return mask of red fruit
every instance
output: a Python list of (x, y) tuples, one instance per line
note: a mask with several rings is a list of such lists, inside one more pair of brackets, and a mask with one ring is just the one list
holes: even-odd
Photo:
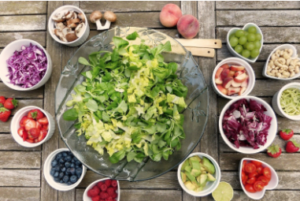
[(114, 193), (112, 196), (112, 198), (117, 198), (118, 197), (117, 193)]
[(113, 201), (115, 200), (111, 197), (109, 197), (104, 201)]
[(32, 128), (36, 128), (36, 121), (35, 121), (31, 119), (28, 118), (25, 120), (24, 121), (25, 130), (28, 131)]
[(246, 191), (253, 193), (257, 192), (256, 191), (253, 187), (254, 186), (250, 184), (246, 184), (245, 187)]
[(223, 80), (222, 82), (221, 77), (219, 77), (215, 79), (215, 83), (218, 84), (223, 84)]
[(247, 88), (248, 84), (248, 79), (249, 81), (248, 77), (243, 83), (242, 81), (241, 87), (243, 87)]
[(217, 69), (215, 76), (215, 78), (219, 78), (221, 73), (222, 73), (223, 69), (222, 67), (221, 67)]
[(276, 158), (280, 156), (282, 152), (281, 147), (280, 149), (279, 145), (271, 145), (269, 148), (268, 146), (267, 153), (270, 157), (272, 157)]
[(249, 174), (253, 172), (256, 172), (256, 166), (252, 163), (247, 163), (244, 168), (245, 172)]
[(240, 89), (241, 88), (233, 87), (229, 87), (227, 93), (228, 96), (232, 96), (231, 95), (239, 93)]
[(29, 111), (27, 116), (29, 117), (27, 118), (36, 119), (37, 120), (43, 118), (44, 116), (44, 115), (41, 111), (37, 109), (32, 109), (34, 110)]
[(245, 67), (244, 66), (240, 66), (232, 65), (230, 68), (230, 70), (235, 71), (241, 71), (245, 69)]
[(262, 163), (258, 161), (253, 161), (255, 160), (251, 161), (251, 163), (253, 163), (257, 168), (263, 165), (262, 164)]
[(0, 120), (4, 122), (6, 122), (10, 116), (11, 115), (11, 111), (3, 107), (1, 107), (0, 110)]
[(30, 143), (34, 143), (34, 140), (32, 139), (26, 139), (25, 141), (29, 142)]
[(223, 82), (222, 86), (226, 89), (228, 89), (230, 87), (233, 80), (233, 78), (227, 77), (229, 78), (225, 78), (223, 81)]
[(268, 185), (269, 181), (269, 179), (267, 177), (263, 176), (259, 176), (257, 180), (258, 181), (262, 182), (264, 186)]
[(41, 129), (39, 136), (37, 140), (39, 142), (43, 140), (46, 136), (48, 132), (48, 131), (43, 129), (42, 131)]
[(256, 178), (254, 177), (249, 177), (249, 178), (246, 183), (247, 184), (253, 184), (256, 180)]
[(11, 110), (17, 107), (18, 103), (19, 102), (15, 99), (13, 98), (9, 98), (5, 101), (4, 106), (4, 107), (10, 110)]
[(100, 195), (96, 195), (98, 196), (92, 197), (92, 201), (100, 201)]
[(262, 191), (264, 187), (264, 183), (260, 181), (256, 181), (253, 185), (253, 187), (255, 190), (255, 191), (259, 192), (257, 191)]
[(228, 69), (223, 69), (223, 71), (221, 73), (221, 78), (223, 81), (230, 76), (229, 75), (230, 70)]
[(111, 185), (111, 180), (109, 179), (110, 180), (105, 180), (105, 185), (108, 187), (112, 186)]
[(0, 107), (3, 107), (6, 100), (4, 96), (0, 96)]
[(288, 140), (293, 137), (294, 133), (292, 129), (285, 129), (281, 130), (279, 134), (280, 134), (280, 137), (284, 140)]
[(48, 120), (47, 117), (43, 117), (43, 118), (37, 120), (38, 122), (45, 125), (46, 124), (48, 124)]
[(226, 89), (221, 85), (217, 85), (217, 89), (222, 93), (225, 95), (227, 95), (227, 89)]
[[(235, 83), (236, 82), (241, 83), (245, 81), (248, 77), (249, 76), (245, 73), (243, 73), (238, 75), (234, 78)], [(238, 72), (240, 72), (239, 70)]]
[(101, 192), (100, 195), (101, 199), (105, 199), (109, 197), (108, 193), (104, 192)]
[(47, 125), (44, 125), (43, 124), (42, 129), (47, 130), (48, 130), (48, 123)]
[(246, 88), (247, 87), (241, 87), (239, 92), (238, 95), (241, 95), (245, 92)]
[(112, 180), (111, 185), (111, 186), (116, 187), (118, 186), (118, 184), (116, 180)]
[(96, 184), (95, 186), (88, 191), (88, 193), (87, 193), (89, 197), (94, 197), (98, 195), (99, 195), (100, 191), (98, 187), (97, 186)]
[(224, 64), (219, 68), (228, 69), (229, 67), (229, 65), (228, 64)]
[(234, 77), (235, 72), (233, 71), (229, 71), (228, 77)]
[(40, 130), (37, 128), (31, 128), (29, 131), (30, 135), (35, 139), (37, 139), (38, 138), (40, 134)]
[(102, 184), (100, 188), (102, 192), (106, 191), (107, 189), (107, 185), (106, 184)]
[(243, 84), (242, 83), (238, 83), (234, 81), (232, 81), (231, 86), (234, 87), (239, 87)]
[(23, 116), (22, 119), (21, 118), (19, 125), (20, 123), (20, 127), (25, 127), (24, 122), (27, 118), (28, 120), (28, 117), (27, 116)]
[(17, 131), (19, 136), (22, 137), (23, 137), (23, 134), (25, 130), (23, 129), (25, 128), (19, 128), (18, 131)]
[(288, 141), (285, 148), (286, 150), (286, 152), (291, 153), (297, 152), (298, 151), (300, 146), (299, 145), (296, 141), (292, 140)]
[(115, 189), (111, 187), (110, 186), (107, 190), (107, 192), (109, 195), (113, 195), (115, 193)]

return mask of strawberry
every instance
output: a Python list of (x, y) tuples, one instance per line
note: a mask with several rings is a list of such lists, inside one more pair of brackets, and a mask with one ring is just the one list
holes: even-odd
[(17, 107), (18, 103), (19, 102), (15, 99), (13, 98), (9, 98), (5, 101), (4, 106), (4, 107), (10, 110), (11, 110)]
[(285, 148), (286, 150), (286, 152), (291, 153), (297, 152), (298, 151), (300, 146), (299, 145), (296, 141), (292, 140), (288, 141)]
[(98, 195), (93, 197), (92, 196), (92, 201), (100, 201), (100, 196)]
[(22, 137), (23, 137), (23, 134), (25, 130), (23, 129), (25, 128), (19, 128), (18, 131), (17, 131), (19, 136)]
[(48, 132), (48, 131), (44, 129), (43, 128), (40, 132), (39, 136), (37, 140), (39, 142), (43, 140), (46, 136)]
[(111, 186), (116, 187), (117, 187), (118, 184), (116, 180), (112, 180), (111, 185)]
[(101, 187), (100, 187), (102, 192), (104, 192), (108, 189), (107, 188), (106, 184), (102, 184)]
[(41, 111), (37, 109), (32, 109), (34, 110), (29, 111), (27, 117), (33, 119), (37, 119), (35, 120), (41, 119), (45, 116), (44, 115)]
[(94, 197), (98, 195), (99, 195), (100, 190), (99, 189), (97, 186), (95, 186), (89, 190), (87, 194), (88, 194), (89, 197)]
[(4, 96), (0, 96), (0, 107), (3, 107), (6, 99), (5, 98)]
[(0, 120), (4, 122), (6, 122), (10, 116), (11, 115), (11, 111), (3, 107), (1, 107), (0, 110)]
[(24, 142), (25, 141), (28, 139), (28, 134), (26, 130), (24, 130), (23, 133), (23, 138), (22, 136)]
[(38, 122), (44, 125), (48, 124), (49, 123), (47, 117), (43, 117), (43, 118), (37, 120)]
[(271, 145), (269, 148), (268, 146), (267, 153), (270, 157), (276, 158), (280, 156), (282, 152), (281, 147), (280, 149), (279, 145)]
[(32, 139), (26, 139), (25, 141), (29, 142), (30, 143), (34, 143), (34, 140)]
[(288, 140), (293, 137), (294, 133), (292, 129), (285, 129), (281, 130), (279, 134), (280, 134), (280, 137), (284, 140)]
[(25, 130), (28, 131), (32, 128), (36, 128), (36, 121), (35, 121), (31, 119), (27, 118), (24, 122)]
[(31, 128), (29, 131), (30, 135), (35, 139), (37, 139), (38, 138), (40, 134), (40, 130), (39, 129), (35, 127), (36, 128)]
[(36, 129), (37, 127), (40, 131), (43, 127), (43, 125), (38, 122), (36, 122)]
[(27, 116), (23, 116), (22, 119), (21, 118), (19, 125), (20, 123), (20, 127), (25, 127), (24, 122), (27, 118), (28, 120)]
[(111, 187), (110, 186), (107, 190), (108, 195), (112, 196), (115, 192), (115, 189)]
[(105, 183), (107, 187), (110, 187), (111, 185), (111, 180), (109, 179), (104, 181), (106, 182)]

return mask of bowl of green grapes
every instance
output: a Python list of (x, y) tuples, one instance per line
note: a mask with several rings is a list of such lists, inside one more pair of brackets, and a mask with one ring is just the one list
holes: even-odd
[(248, 62), (253, 63), (257, 60), (262, 49), (263, 43), (263, 36), (262, 32), (258, 26), (256, 24), (252, 23), (247, 23), (242, 29), (236, 28), (231, 28), (227, 34), (227, 47), (232, 54), (245, 60)]

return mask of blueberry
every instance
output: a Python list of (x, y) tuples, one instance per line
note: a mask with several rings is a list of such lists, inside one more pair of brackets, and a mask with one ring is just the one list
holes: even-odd
[(71, 183), (70, 181), (66, 184), (71, 185), (72, 185), (72, 181)]
[(71, 163), (70, 166), (72, 168), (76, 167), (75, 166), (74, 163)]
[(68, 168), (69, 168), (71, 164), (67, 161), (66, 163), (65, 161), (65, 167)]
[(78, 160), (76, 160), (75, 163), (77, 165), (82, 165), (80, 161)]
[(50, 172), (50, 175), (54, 176), (55, 170), (52, 168)]
[(67, 168), (66, 170), (66, 174), (68, 174), (69, 176), (70, 172), (70, 168)]
[(59, 172), (56, 171), (54, 174), (54, 177), (57, 178), (59, 176)]
[(62, 155), (63, 157), (67, 157), (68, 154), (65, 152), (63, 152)]
[(59, 161), (60, 164), (64, 164), (65, 162), (65, 161), (62, 157)]
[(60, 170), (60, 166), (58, 165), (57, 165), (54, 167), (52, 168), (56, 171), (59, 171)]
[(59, 177), (61, 180), (64, 176), (64, 173), (62, 172), (59, 173)]
[(80, 176), (82, 173), (82, 168), (80, 167), (78, 168), (76, 168), (76, 172), (77, 176)]
[(70, 168), (70, 174), (74, 175), (76, 172), (75, 168)]
[(71, 163), (74, 163), (75, 162), (74, 157), (71, 161)]
[(68, 183), (69, 179), (69, 176), (65, 175), (63, 178), (63, 182), (66, 183)]
[(51, 163), (52, 168), (53, 167), (57, 165), (57, 160), (53, 160)]
[(66, 170), (66, 167), (64, 167), (60, 170), (63, 172), (67, 171)]
[(58, 153), (55, 158), (56, 160), (60, 160), (58, 159), (62, 158), (62, 154), (60, 153)]
[(76, 183), (77, 181), (77, 176), (76, 175), (72, 175), (70, 178), (70, 180), (72, 183)]
[(64, 183), (62, 179), (58, 182), (63, 183)]
[(65, 156), (65, 161), (71, 161), (73, 159), (69, 156), (67, 156), (66, 158)]
[(59, 182), (61, 180), (57, 177), (56, 177), (53, 179), (57, 182)]

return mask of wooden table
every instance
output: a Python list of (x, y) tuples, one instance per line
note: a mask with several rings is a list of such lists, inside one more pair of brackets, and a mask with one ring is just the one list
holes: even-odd
[[(27, 105), (34, 105), (42, 107), (54, 116), (54, 92), (62, 70), (70, 57), (76, 49), (61, 45), (53, 40), (47, 31), (47, 21), (50, 15), (56, 8), (65, 4), (73, 4), (80, 7), (88, 14), (97, 9), (102, 11), (111, 10), (117, 13), (118, 21), (112, 26), (131, 26), (155, 28), (174, 37), (178, 36), (176, 29), (166, 29), (159, 22), (159, 13), (165, 2), (108, 2), (0, 2), (0, 48), (4, 48), (9, 43), (17, 39), (26, 38), (36, 40), (46, 48), (53, 60), (53, 72), (51, 78), (45, 86), (32, 92), (19, 92), (11, 90), (0, 82), (0, 95), (17, 98), (20, 102), (19, 109)], [(277, 44), (292, 43), (300, 50), (300, 41), (299, 32), (300, 2), (174, 2), (182, 8), (183, 14), (191, 14), (197, 17), (200, 22), (199, 38), (221, 38), (224, 43), (222, 49), (217, 51), (216, 57), (212, 59), (206, 58), (196, 58), (207, 82), (210, 84), (212, 72), (217, 62), (231, 56), (225, 45), (225, 37), (228, 30), (232, 27), (240, 27), (249, 22), (253, 22), (259, 25), (263, 31), (265, 44), (257, 62), (252, 65), (257, 79), (251, 95), (261, 97), (270, 103), (271, 99), (275, 92), (288, 82), (266, 79), (262, 77), (262, 69), (268, 55)], [(46, 182), (42, 173), (43, 164), (49, 153), (58, 148), (66, 147), (60, 138), (57, 130), (51, 139), (42, 146), (31, 149), (22, 148), (12, 139), (9, 128), (10, 122), (4, 123), (0, 122), (0, 201), (39, 201), (80, 201), (84, 190), (87, 185), (101, 176), (89, 171), (77, 189), (67, 192), (59, 192), (52, 189)], [(227, 101), (217, 96), (210, 86), (210, 115), (205, 133), (201, 141), (194, 151), (200, 151), (210, 154), (218, 161), (222, 170), (222, 181), (230, 182), (234, 189), (234, 201), (250, 200), (243, 192), (240, 185), (237, 172), (240, 159), (246, 156), (233, 151), (223, 142), (218, 132), (218, 116), (222, 108)], [(162, 176), (148, 181), (140, 182), (131, 182), (121, 181), (121, 201), (192, 201), (201, 199), (188, 196), (179, 186), (176, 175), (176, 171), (170, 171)], [(270, 163), (277, 170), (280, 180), (277, 190), (267, 191), (263, 200), (274, 201), (299, 200), (300, 192), (299, 179), (300, 162), (298, 153), (291, 154), (283, 153), (279, 159), (271, 158), (264, 152), (250, 156)], [(278, 117), (279, 129), (291, 128), (296, 132), (295, 139), (299, 141), (300, 127), (299, 123)], [(99, 33), (92, 23), (90, 37)], [(274, 142), (284, 148), (284, 142), (277, 137)], [(211, 195), (200, 200), (213, 200)]]

